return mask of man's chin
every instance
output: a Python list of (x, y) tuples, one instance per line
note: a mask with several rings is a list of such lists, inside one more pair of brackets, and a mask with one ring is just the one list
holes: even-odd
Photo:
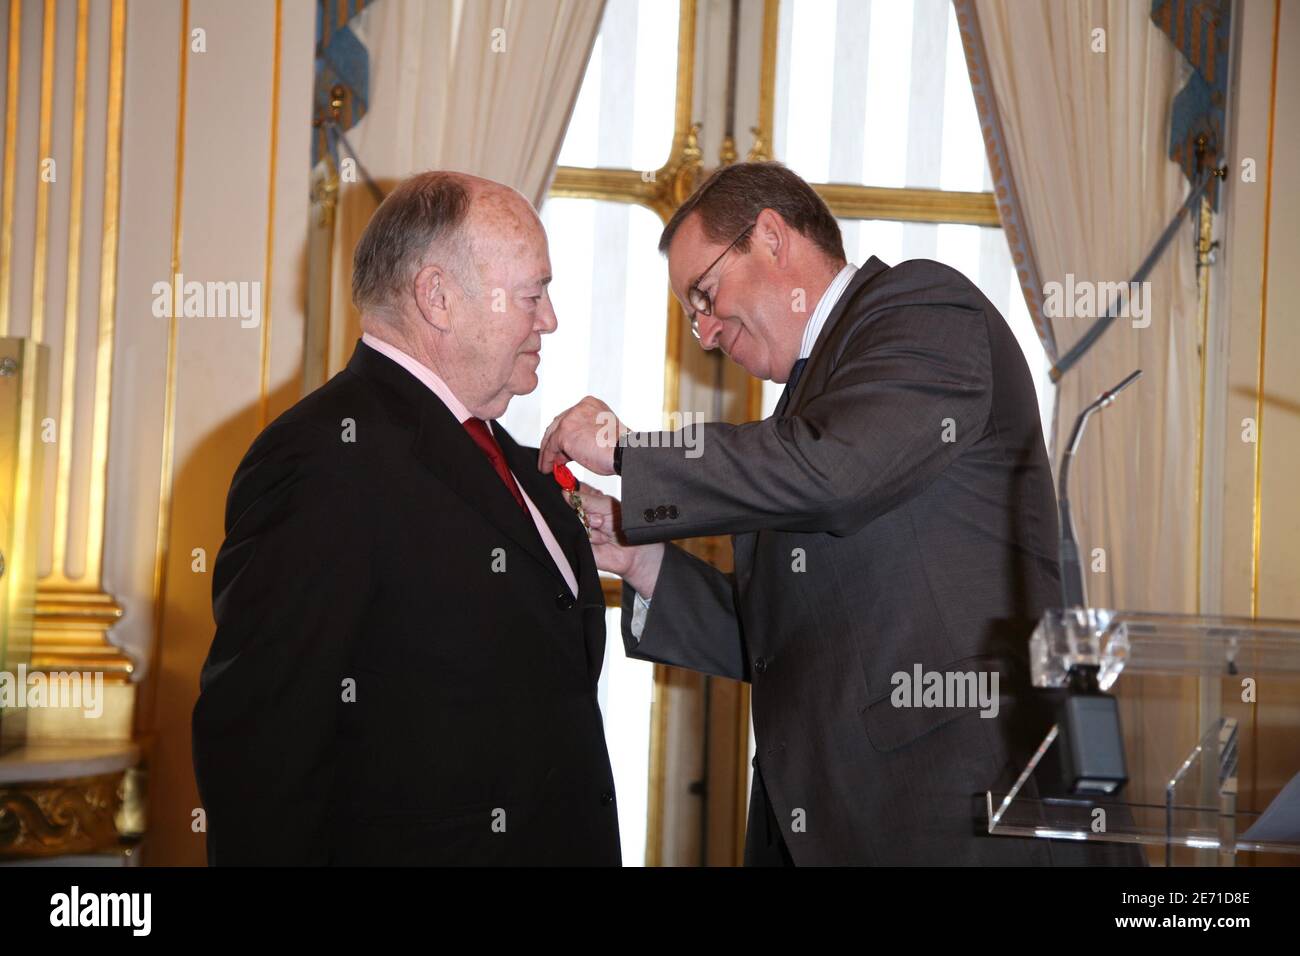
[(535, 371), (530, 370), (525, 372), (518, 372), (508, 385), (507, 403), (511, 396), (520, 396), (529, 394), (536, 390), (539, 384), (539, 380)]
[(761, 365), (757, 362), (749, 361), (732, 357), (731, 360), (746, 371), (750, 375), (760, 380), (767, 380), (771, 378), (770, 368), (766, 365)]

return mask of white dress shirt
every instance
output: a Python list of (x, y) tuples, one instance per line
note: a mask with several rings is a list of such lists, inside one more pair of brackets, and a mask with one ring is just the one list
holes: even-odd
[[(428, 387), (447, 407), (461, 424), (473, 416), (442, 379), (429, 368), (398, 348), (365, 332), (362, 336), (362, 342), (390, 359), (409, 372)], [(579, 593), (575, 573), (553, 533), (522, 485), (516, 478), (516, 483), (545, 546), (574, 596)], [(491, 433), (493, 423), (489, 421), (486, 425)]]
[[(858, 268), (849, 262), (836, 275), (818, 301), (804, 329), (798, 359), (808, 359), (829, 315), (834, 309)], [(633, 638), (640, 639), (651, 602), (636, 592), (630, 628)]]

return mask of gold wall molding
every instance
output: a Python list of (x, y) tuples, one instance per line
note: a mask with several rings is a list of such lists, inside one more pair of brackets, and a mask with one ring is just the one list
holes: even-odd
[[(113, 0), (108, 8), (107, 93), (102, 119), (105, 131), (99, 294), (95, 316), (94, 388), (88, 407), (78, 410), (75, 405), (83, 294), (81, 289), (85, 180), (88, 70), (91, 5), (88, 0), (77, 0), (70, 72), (72, 117), (56, 117), (56, 85), (69, 79), (57, 56), (58, 0), (43, 0), (38, 47), (23, 50), (21, 2), (9, 3), (5, 143), (0, 200), (0, 331), (12, 335), (13, 251), (15, 241), (32, 244), (31, 305), (25, 337), (43, 344), (53, 327), (61, 333), (59, 354), (50, 356), (52, 367), (61, 371), (57, 410), (51, 395), (50, 413), (57, 423), (53, 489), (39, 515), (50, 535), (50, 570), (38, 580), (33, 626), (33, 667), (96, 666), (110, 679), (127, 679), (135, 664), (108, 640), (108, 631), (123, 613), (120, 604), (104, 590), (102, 578), (110, 404), (113, 373), (126, 0)], [(70, 126), (65, 297), (60, 311), (50, 309), (48, 279), (51, 256), (51, 195), (61, 180), (46, 179), (44, 162), (53, 157), (55, 124)], [(22, 188), (34, 190), (35, 201), (29, 236), (14, 237), (14, 216), (18, 156), (34, 156), (34, 178)], [(18, 120), (24, 105), (20, 84), (24, 55), (40, 57), (39, 84), (26, 95), (36, 114), (35, 135), (20, 136)], [(89, 463), (83, 512), (73, 513), (72, 485), (77, 442), (87, 442)], [(84, 551), (70, 555), (69, 535), (75, 517), (84, 517)]]
[(122, 808), (125, 770), (112, 773), (67, 780), (30, 782), (0, 785), (0, 857), (35, 858), (100, 851), (116, 847), (121, 839), (115, 820)]
[(123, 617), (123, 607), (112, 596), (96, 590), (58, 589), (41, 588), (36, 595), (36, 638), (33, 649), (31, 667), (36, 670), (103, 671), (105, 681), (128, 681), (135, 669), (134, 661), (106, 640), (106, 633)]
[(14, 194), (17, 153), (17, 131), (21, 70), (21, 15), (22, 3), (18, 0), (10, 0), (9, 11), (5, 119), (5, 147), (3, 161), (3, 172), (0, 178), (0, 337), (9, 336), (12, 263)]
[[(152, 601), (154, 621), (150, 660), (158, 661), (161, 656), (174, 485), (179, 317), (173, 314), (168, 322), (159, 485), (160, 492), (157, 516)], [(186, 136), (190, 14), (190, 0), (182, 0), (178, 46), (178, 71), (170, 264), (172, 275), (182, 272), (184, 172)], [(142, 712), (148, 712), (150, 726), (159, 683), (155, 676), (147, 679)], [(139, 725), (142, 714), (137, 715)]]
[[(90, 469), (86, 503), (86, 534), (82, 574), (69, 576), (67, 537), (72, 506), (70, 481), (73, 434), (82, 423), (74, 408), (83, 203), (89, 6), (87, 0), (78, 0), (74, 66), (72, 162), (66, 307), (63, 311), (63, 345), (59, 443), (53, 513), (52, 568), (38, 581), (32, 667), (102, 669), (107, 680), (128, 680), (135, 663), (108, 640), (108, 631), (122, 616), (122, 606), (104, 590), (102, 579), (108, 461), (108, 438), (114, 352), (126, 15), (126, 0), (113, 0), (109, 13), (109, 36), (99, 293), (97, 313), (93, 401), (89, 415)], [(53, 56), (43, 63), (40, 128), (42, 157), (48, 152), (47, 132), (52, 122), (53, 97), (45, 95), (47, 82), (53, 84)], [(44, 272), (48, 236), (38, 208), (47, 185), (41, 182), (39, 188), (36, 245), (37, 272)], [(33, 278), (33, 338), (42, 338), (44, 285)], [(52, 50), (54, 1), (47, 0), (44, 45)], [(6, 165), (21, 144), (11, 140), (6, 143)]]
[[(65, 314), (73, 319), (79, 315), (80, 295), (82, 208), (84, 193), (84, 154), (88, 16), (88, 0), (78, 0), (73, 99), (73, 129), (65, 307)], [(73, 443), (65, 440), (57, 446), (54, 522), (52, 541), (52, 567), (57, 573), (66, 567), (69, 518), (68, 498), (71, 479)], [(65, 322), (58, 434), (72, 436), (74, 427), (79, 322), (72, 320)]]
[[(269, 422), (272, 299), (277, 172), (278, 134), (279, 127), (283, 0), (275, 0), (273, 39), (272, 85), (270, 117), (265, 265), (263, 287), (263, 319), (261, 328), (259, 398), (259, 428), (264, 428)], [(340, 16), (344, 15), (347, 4), (340, 4)]]
[(988, 192), (968, 192), (925, 189), (876, 187), (849, 184), (814, 184), (815, 188), (838, 218), (857, 219), (878, 219), (911, 222), (952, 223), (992, 227), (1001, 227), (994, 195)]
[(1262, 533), (1262, 481), (1263, 477), (1262, 422), (1264, 411), (1270, 240), (1279, 47), (1281, 24), (1281, 0), (1275, 0), (1272, 39), (1270, 78), (1270, 94), (1267, 133), (1265, 187), (1262, 250), (1258, 362), (1255, 417), (1256, 433), (1254, 467), (1250, 593), (1251, 617), (1259, 618), (1260, 601)]
[(759, 90), (759, 110), (758, 125), (750, 129), (754, 139), (747, 156), (747, 162), (768, 161), (772, 159), (774, 131), (776, 77), (779, 39), (779, 0), (764, 0), (763, 21), (761, 43)]
[(38, 342), (44, 342), (47, 266), (49, 202), (51, 182), (47, 181), (40, 167), (51, 154), (56, 30), (56, 0), (44, 0), (42, 36), (39, 127), (38, 131), (35, 236), (33, 261), (30, 336)]

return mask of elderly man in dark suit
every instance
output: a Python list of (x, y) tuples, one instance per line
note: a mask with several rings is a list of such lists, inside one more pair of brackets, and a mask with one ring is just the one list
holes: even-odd
[(213, 864), (619, 864), (620, 858), (614, 787), (595, 690), (605, 648), (604, 601), (590, 544), (554, 480), (536, 473), (536, 450), (520, 447), (496, 421), (513, 396), (534, 390), (542, 336), (555, 330), (547, 240), (537, 215), (520, 194), (485, 179), (431, 172), (402, 182), (376, 211), (355, 251), (353, 293), (364, 333), (346, 369), (271, 424), (256, 440), (234, 476), (212, 590), (216, 630), (193, 716), (193, 760), (207, 820), (208, 859)]
[[(890, 267), (873, 257), (858, 269), (846, 263), (838, 223), (810, 185), (777, 163), (745, 163), (719, 169), (676, 213), (662, 234), (671, 284), (704, 348), (720, 348), (755, 377), (787, 383), (774, 416), (758, 423), (696, 425), (694, 435), (629, 436), (607, 407), (592, 397), (555, 419), (543, 440), (539, 468), (571, 458), (599, 473), (622, 475), (621, 520), (613, 502), (587, 489), (599, 565), (624, 576), (623, 631), (629, 655), (751, 682), (756, 754), (746, 850), (748, 864), (1036, 864), (1138, 861), (1128, 850), (980, 835), (979, 793), (1030, 753), (1052, 722), (1028, 689), (1026, 640), (1043, 608), (1059, 602), (1056, 508), (1032, 380), (1016, 340), (1000, 314), (966, 278), (942, 264), (921, 260)], [(664, 540), (722, 533), (734, 534), (734, 574), (724, 574)], [(950, 687), (981, 685), (981, 700), (923, 699), (899, 684), (933, 674)]]

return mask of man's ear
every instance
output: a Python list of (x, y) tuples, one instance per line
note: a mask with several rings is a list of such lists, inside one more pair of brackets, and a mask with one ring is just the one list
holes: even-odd
[(787, 265), (790, 253), (790, 228), (779, 213), (769, 208), (761, 211), (756, 220), (752, 241), (757, 243), (757, 249), (769, 257), (778, 266), (783, 268)]
[(446, 272), (439, 265), (431, 264), (423, 267), (416, 273), (413, 283), (416, 306), (425, 322), (442, 331), (449, 331), (450, 325), (448, 282)]

